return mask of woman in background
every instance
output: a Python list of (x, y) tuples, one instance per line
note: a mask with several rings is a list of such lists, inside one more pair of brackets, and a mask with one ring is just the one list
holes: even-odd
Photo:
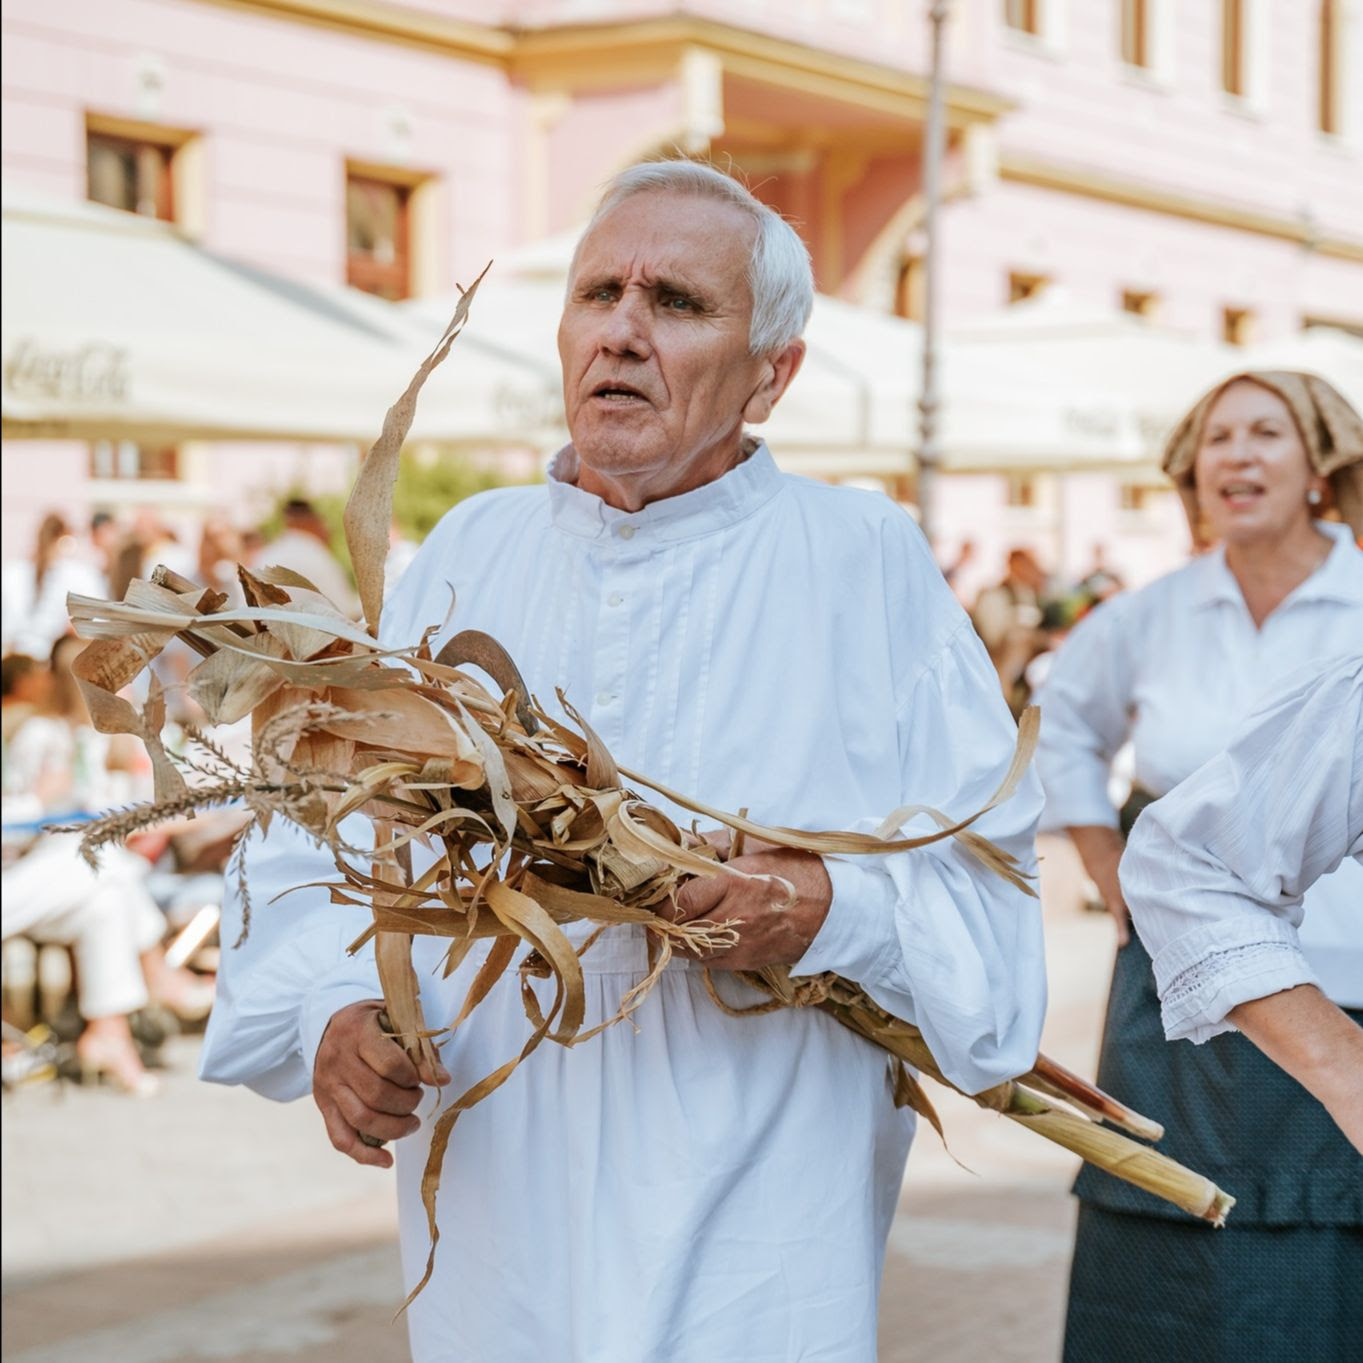
[[(1214, 1180), (1238, 1198), (1227, 1228), (1217, 1234), (1143, 1193), (1086, 1166), (1075, 1186), (1081, 1205), (1071, 1282), (1065, 1353), (1067, 1363), (1186, 1358), (1222, 1363), (1288, 1359), (1328, 1363), (1347, 1357), (1363, 1326), (1363, 1162), (1315, 1102), (1243, 1037), (1229, 1032), (1197, 1048), (1166, 1043), (1150, 959), (1129, 930), (1117, 873), (1126, 834), (1143, 805), (1163, 795), (1222, 749), (1262, 695), (1303, 662), (1336, 656), (1348, 640), (1363, 638), (1363, 555), (1353, 542), (1363, 528), (1363, 420), (1332, 387), (1300, 373), (1254, 372), (1231, 378), (1203, 398), (1175, 430), (1163, 463), (1183, 497), (1196, 542), (1216, 547), (1142, 590), (1112, 599), (1079, 625), (1056, 657), (1041, 698), (1043, 719), (1039, 766), (1048, 799), (1042, 827), (1067, 830), (1117, 925), (1118, 950), (1098, 1076), (1099, 1084), (1167, 1128), (1162, 1150)], [(1311, 890), (1300, 944), (1330, 999), (1346, 1008), (1363, 1008), (1363, 947), (1354, 906), (1363, 899), (1363, 870), (1351, 861)], [(1111, 760), (1131, 740), (1136, 789), (1120, 817), (1105, 793)], [(1321, 519), (1333, 508), (1345, 524)]]
[(94, 564), (86, 558), (66, 519), (60, 513), (48, 513), (40, 523), (32, 557), (5, 563), (0, 571), (0, 593), (4, 599), (0, 614), (0, 654), (18, 653), (45, 660), (56, 640), (71, 631), (65, 601), (69, 592), (100, 596), (104, 594), (104, 580)]

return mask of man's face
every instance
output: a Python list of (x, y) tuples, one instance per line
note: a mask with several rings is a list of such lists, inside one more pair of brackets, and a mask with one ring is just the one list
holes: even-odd
[(722, 202), (674, 192), (641, 192), (612, 210), (581, 242), (558, 334), (568, 426), (581, 464), (579, 485), (628, 510), (716, 479), (738, 460), (743, 422), (764, 420), (797, 367), (804, 348), (797, 343), (779, 357), (752, 357), (748, 348), (752, 301), (746, 273), (756, 227), (739, 208)]

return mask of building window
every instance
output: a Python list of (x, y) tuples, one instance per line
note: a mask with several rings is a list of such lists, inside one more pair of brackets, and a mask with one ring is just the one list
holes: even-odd
[(1221, 79), (1223, 90), (1240, 97), (1247, 93), (1246, 33), (1246, 0), (1222, 0), (1222, 61)]
[(1159, 295), (1152, 291), (1126, 289), (1122, 291), (1121, 298), (1122, 310), (1152, 320), (1158, 311)]
[(175, 219), (175, 201), (172, 164), (178, 143), (87, 130), (87, 195), (90, 200), (118, 209), (168, 221)]
[(1321, 131), (1333, 134), (1340, 133), (1340, 108), (1343, 83), (1341, 77), (1340, 5), (1337, 0), (1323, 0), (1320, 6), (1319, 57), (1319, 101), (1318, 120)]
[(1119, 489), (1119, 504), (1122, 511), (1137, 513), (1148, 510), (1160, 490), (1139, 483), (1123, 482)]
[(1005, 502), (1008, 507), (1028, 509), (1035, 508), (1037, 504), (1037, 487), (1035, 478), (1025, 474), (1009, 473), (1006, 480)]
[(346, 185), (347, 280), (351, 286), (391, 300), (411, 297), (410, 202), (412, 187), (407, 184), (348, 171)]
[(1147, 69), (1153, 65), (1150, 35), (1150, 0), (1122, 0), (1120, 46), (1121, 58), (1126, 64)]
[(95, 479), (108, 480), (169, 480), (179, 477), (179, 453), (177, 447), (168, 445), (149, 446), (126, 440), (102, 440), (90, 444), (90, 476)]
[(1010, 304), (1024, 301), (1038, 297), (1045, 289), (1050, 281), (1049, 276), (1014, 271), (1008, 275), (1008, 300)]
[(912, 256), (902, 259), (896, 283), (895, 298), (895, 314), (901, 317), (920, 322), (924, 319), (926, 274), (924, 257)]
[(1005, 25), (1014, 30), (1034, 35), (1040, 35), (1040, 16), (1041, 0), (1004, 0), (1003, 8)]
[(1224, 308), (1222, 312), (1222, 338), (1224, 342), (1237, 346), (1247, 346), (1254, 340), (1255, 313), (1251, 310), (1242, 308)]

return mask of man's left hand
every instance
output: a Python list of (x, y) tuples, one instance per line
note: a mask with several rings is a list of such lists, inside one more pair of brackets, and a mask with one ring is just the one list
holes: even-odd
[(739, 939), (734, 946), (702, 957), (711, 968), (735, 971), (755, 970), (767, 965), (794, 965), (805, 953), (824, 922), (831, 905), (832, 885), (821, 857), (809, 852), (769, 847), (729, 860), (730, 865), (751, 875), (778, 877), (792, 885), (796, 898), (790, 903), (784, 886), (769, 881), (718, 875), (693, 878), (677, 891), (670, 916), (677, 922), (693, 922), (700, 919), (721, 923), (732, 919)]

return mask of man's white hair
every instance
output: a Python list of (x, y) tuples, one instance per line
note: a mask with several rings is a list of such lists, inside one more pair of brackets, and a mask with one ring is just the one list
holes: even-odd
[(777, 352), (802, 335), (812, 311), (814, 287), (810, 257), (805, 244), (789, 223), (732, 177), (707, 164), (677, 159), (637, 164), (622, 171), (609, 182), (583, 236), (583, 240), (601, 220), (624, 201), (645, 191), (687, 194), (732, 204), (751, 218), (756, 230), (747, 272), (753, 304), (748, 345), (753, 356)]

